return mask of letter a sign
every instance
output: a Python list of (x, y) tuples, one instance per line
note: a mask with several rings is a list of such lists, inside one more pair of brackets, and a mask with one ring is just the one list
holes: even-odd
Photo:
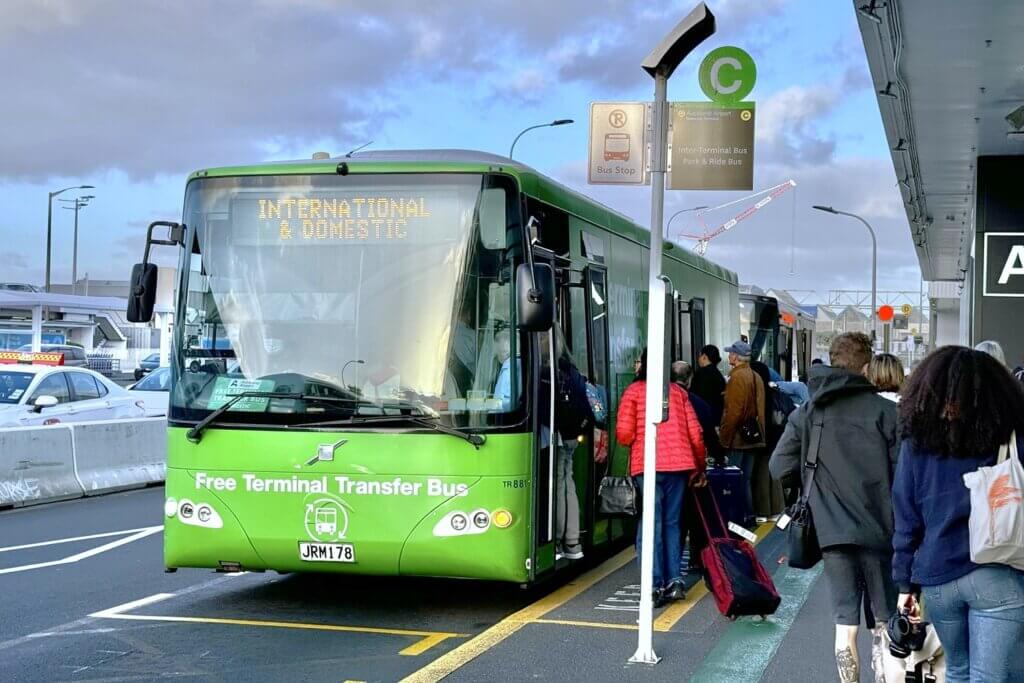
[(1024, 233), (985, 233), (984, 238), (984, 296), (999, 297), (1024, 297)]

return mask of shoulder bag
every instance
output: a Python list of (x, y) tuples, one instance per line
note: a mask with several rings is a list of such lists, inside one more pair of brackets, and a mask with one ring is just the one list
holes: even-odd
[(639, 512), (639, 493), (632, 477), (611, 475), (612, 454), (609, 452), (605, 461), (605, 473), (601, 480), (598, 490), (598, 509), (600, 514), (610, 517), (636, 517)]
[(823, 558), (818, 540), (811, 510), (808, 502), (817, 467), (823, 427), (823, 418), (815, 412), (812, 407), (808, 414), (812, 420), (812, 427), (809, 449), (805, 460), (800, 497), (786, 512), (790, 520), (788, 527), (789, 566), (798, 569), (811, 569)]
[(1018, 454), (1016, 433), (1013, 432), (1008, 443), (1001, 446), (996, 466), (982, 467), (963, 476), (964, 483), (970, 492), (969, 536), (971, 561), (977, 564), (1002, 564), (1024, 571), (1024, 468)]

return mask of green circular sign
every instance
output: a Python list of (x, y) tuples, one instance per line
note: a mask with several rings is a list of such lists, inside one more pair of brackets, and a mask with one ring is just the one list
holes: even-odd
[(756, 67), (752, 57), (745, 51), (735, 46), (723, 46), (711, 51), (702, 62), (699, 69), (699, 84), (706, 96), (714, 102), (726, 105), (741, 103), (753, 90), (756, 79)]

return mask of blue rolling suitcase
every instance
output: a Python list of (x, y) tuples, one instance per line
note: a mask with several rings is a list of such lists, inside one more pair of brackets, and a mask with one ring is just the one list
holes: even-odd
[(706, 473), (707, 480), (726, 523), (732, 522), (745, 527), (753, 512), (748, 509), (744, 488), (743, 475), (741, 469), (735, 466), (709, 468)]

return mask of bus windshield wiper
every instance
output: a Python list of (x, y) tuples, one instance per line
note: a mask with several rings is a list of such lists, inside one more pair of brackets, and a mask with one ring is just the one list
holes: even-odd
[(321, 403), (354, 405), (364, 403), (362, 399), (339, 397), (319, 396), (293, 392), (245, 391), (240, 393), (232, 395), (228, 401), (213, 411), (194, 426), (187, 432), (186, 437), (191, 443), (200, 443), (203, 432), (207, 427), (244, 398), (255, 398), (300, 400)]
[(393, 415), (371, 415), (357, 416), (346, 419), (325, 421), (309, 423), (303, 423), (301, 427), (320, 427), (374, 423), (379, 422), (404, 422), (413, 424), (464, 440), (471, 444), (478, 450), (486, 443), (486, 435), (475, 433), (444, 425), (439, 422), (440, 417), (435, 415), (419, 416), (403, 414)]

